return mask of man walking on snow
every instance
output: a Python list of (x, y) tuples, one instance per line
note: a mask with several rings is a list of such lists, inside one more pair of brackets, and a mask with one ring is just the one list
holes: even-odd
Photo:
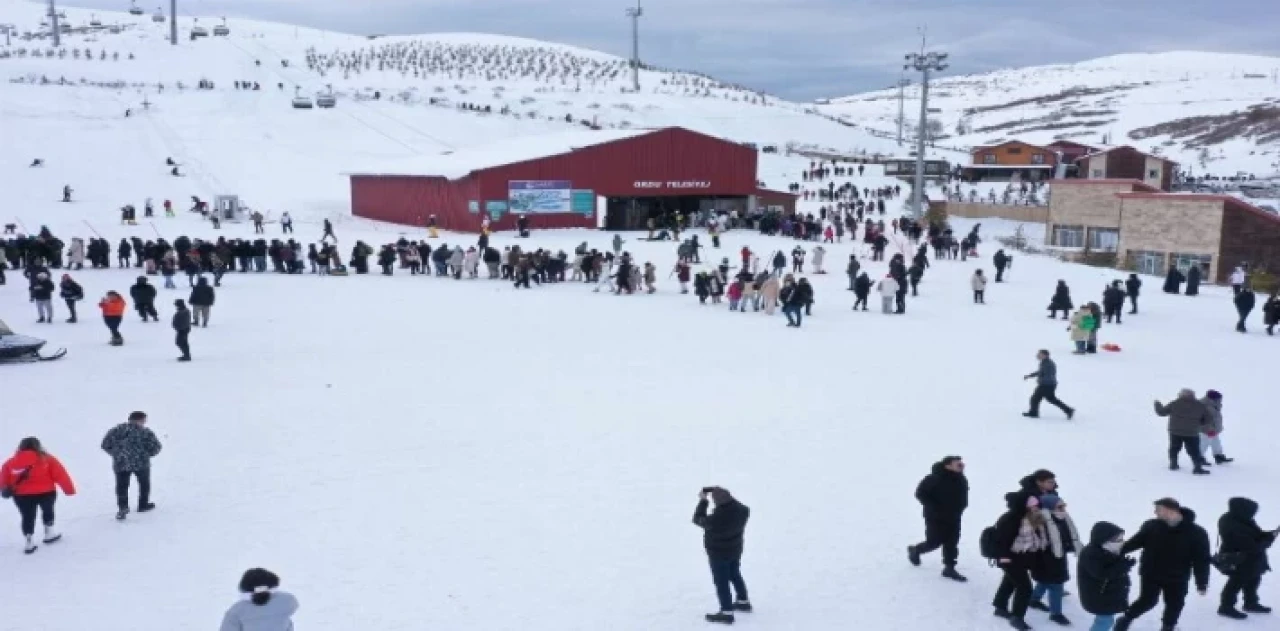
[(1162, 631), (1174, 631), (1185, 603), (1190, 579), (1194, 576), (1197, 592), (1203, 597), (1207, 592), (1209, 580), (1210, 554), (1209, 538), (1205, 530), (1195, 523), (1195, 513), (1171, 498), (1163, 498), (1154, 503), (1156, 519), (1146, 521), (1137, 534), (1122, 545), (1119, 555), (1123, 556), (1142, 549), (1142, 558), (1139, 566), (1140, 594), (1115, 624), (1114, 631), (1128, 631), (1134, 620), (1153, 609), (1163, 595), (1165, 605), (1162, 620)]
[(1029, 418), (1038, 418), (1040, 401), (1046, 400), (1063, 411), (1069, 420), (1073, 418), (1074, 409), (1057, 399), (1056, 390), (1058, 383), (1056, 376), (1056, 365), (1050, 358), (1050, 354), (1048, 350), (1041, 349), (1037, 354), (1037, 358), (1040, 362), (1039, 368), (1036, 372), (1026, 375), (1024, 379), (1036, 378), (1037, 385), (1030, 400), (1030, 409), (1022, 415)]
[(1205, 462), (1200, 444), (1200, 437), (1203, 432), (1212, 430), (1212, 416), (1203, 403), (1196, 399), (1194, 391), (1185, 388), (1179, 391), (1178, 397), (1167, 405), (1154, 401), (1154, 409), (1157, 416), (1169, 418), (1168, 424), (1169, 442), (1168, 448), (1169, 468), (1173, 472), (1179, 469), (1178, 458), (1179, 451), (1185, 448), (1194, 465), (1193, 474), (1206, 475), (1210, 473), (1205, 467)]
[(150, 460), (161, 452), (162, 445), (151, 430), (146, 427), (147, 415), (140, 411), (135, 411), (128, 416), (128, 421), (113, 428), (104, 437), (101, 448), (112, 457), (116, 483), (115, 487), (118, 507), (117, 520), (123, 520), (129, 511), (128, 493), (131, 477), (137, 477), (139, 486), (138, 512), (147, 512), (154, 509), (156, 505), (149, 501), (150, 491)]
[[(749, 508), (739, 502), (725, 489), (718, 487), (709, 487), (702, 489), (692, 522), (704, 530), (704, 543), (720, 606), (720, 612), (706, 615), (706, 621), (727, 624), (733, 624), (735, 611), (751, 612), (752, 608), (740, 570), (744, 531), (750, 513)], [(715, 503), (715, 510), (708, 516), (709, 499)], [(737, 597), (735, 601), (731, 599), (730, 584)]]
[(921, 562), (920, 556), (942, 547), (944, 569), (941, 576), (963, 583), (968, 580), (954, 569), (958, 558), (958, 547), (961, 531), (961, 517), (968, 504), (969, 485), (963, 472), (965, 465), (960, 456), (948, 456), (933, 465), (932, 472), (920, 482), (914, 496), (922, 504), (926, 531), (926, 538), (924, 542), (908, 547), (908, 557), (912, 565), (919, 566)]

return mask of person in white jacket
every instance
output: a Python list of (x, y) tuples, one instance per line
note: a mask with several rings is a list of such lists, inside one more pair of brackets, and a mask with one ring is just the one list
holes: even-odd
[(878, 290), (882, 298), (882, 313), (887, 314), (893, 314), (895, 310), (896, 295), (899, 290), (899, 284), (891, 275), (887, 275), (878, 285)]
[(478, 276), (479, 252), (473, 246), (467, 250), (464, 257), (463, 267), (466, 274), (469, 279), (476, 279)]
[(219, 631), (293, 631), (292, 617), (299, 607), (298, 600), (291, 594), (278, 590), (280, 580), (273, 572), (260, 568), (254, 568), (245, 572), (239, 584), (239, 590), (246, 596), (230, 607), (225, 614)]
[(985, 304), (984, 297), (987, 280), (981, 269), (977, 269), (971, 279), (971, 285), (973, 292), (973, 299), (975, 304)]
[(813, 274), (825, 274), (826, 272), (822, 268), (825, 255), (825, 249), (821, 246), (815, 246), (812, 252), (812, 263), (814, 267)]
[(83, 265), (85, 260), (86, 254), (85, 244), (82, 238), (76, 237), (71, 239), (71, 244), (69, 254), (69, 269), (79, 270), (83, 269)]
[(1246, 273), (1243, 266), (1237, 266), (1232, 272), (1230, 276), (1230, 282), (1233, 288), (1233, 293), (1236, 295), (1240, 294), (1246, 280)]

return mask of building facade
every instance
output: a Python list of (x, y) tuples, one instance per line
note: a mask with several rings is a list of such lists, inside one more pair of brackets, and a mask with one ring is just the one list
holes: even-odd
[(1007, 180), (1016, 177), (1026, 181), (1052, 179), (1055, 175), (1059, 161), (1058, 154), (1051, 149), (1019, 141), (1009, 141), (994, 145), (973, 147), (970, 163), (964, 170), (964, 178), (971, 181), (990, 180)]
[(1138, 151), (1132, 147), (1124, 146), (1104, 150), (1087, 155), (1077, 160), (1077, 169), (1079, 177), (1089, 179), (1115, 180), (1120, 179), (1136, 180), (1162, 191), (1171, 191), (1178, 166), (1176, 162)]

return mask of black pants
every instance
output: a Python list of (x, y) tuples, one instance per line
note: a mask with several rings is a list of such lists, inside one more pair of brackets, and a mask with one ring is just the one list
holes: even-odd
[(1163, 625), (1171, 628), (1176, 626), (1184, 605), (1188, 589), (1186, 582), (1168, 583), (1159, 583), (1143, 577), (1140, 581), (1140, 592), (1138, 598), (1133, 602), (1125, 613), (1123, 617), (1133, 620), (1148, 612), (1155, 607), (1162, 594), (1165, 606), (1162, 618)]
[(55, 519), (54, 507), (57, 495), (52, 491), (47, 493), (30, 495), (14, 495), (13, 500), (21, 515), (21, 528), (24, 535), (34, 535), (37, 510), (41, 513), (43, 524), (47, 526), (53, 526)]
[(863, 295), (864, 296), (857, 296), (857, 297), (853, 306), (853, 310), (857, 310), (860, 303), (862, 306), (863, 310), (867, 310), (867, 296)]
[(1254, 606), (1259, 604), (1258, 590), (1260, 585), (1261, 575), (1240, 576), (1232, 575), (1228, 579), (1222, 591), (1220, 605), (1225, 608), (1235, 608), (1239, 594), (1243, 592), (1245, 606)]
[(985, 304), (984, 300), (985, 290), (974, 290), (974, 302), (978, 304)]
[(128, 509), (129, 503), (129, 491), (131, 476), (137, 476), (139, 488), (138, 506), (142, 506), (149, 503), (150, 489), (150, 479), (149, 470), (132, 472), (122, 471), (115, 471), (117, 505), (120, 510)]
[(1130, 314), (1136, 314), (1138, 311), (1138, 295), (1130, 294), (1128, 297), (1131, 303), (1131, 309)]
[(906, 290), (905, 287), (897, 292), (895, 296), (895, 313), (905, 313), (905, 304)]
[(709, 563), (720, 607), (721, 612), (733, 612), (733, 601), (730, 590), (730, 584), (738, 600), (743, 601), (749, 600), (746, 586), (740, 571), (740, 559), (709, 557)]
[(942, 547), (943, 564), (948, 567), (954, 567), (958, 558), (958, 547), (961, 531), (961, 525), (958, 519), (954, 521), (930, 519), (925, 522), (926, 530), (925, 541), (914, 546), (917, 553), (923, 555)]
[[(1024, 618), (1028, 607), (1033, 586), (1028, 570), (1014, 559), (1011, 563), (1001, 566), (1004, 575), (992, 603), (995, 608), (1008, 610), (1013, 618)], [(1010, 597), (1013, 601), (1010, 606)]]
[(995, 282), (1000, 283), (998, 282), (1003, 282), (1003, 274), (1005, 268), (1001, 266), (996, 266), (996, 275)]
[(122, 316), (104, 316), (104, 322), (109, 330), (113, 341), (124, 341), (118, 330), (122, 320)]
[(184, 357), (190, 358), (190, 351), (188, 339), (190, 331), (188, 330), (180, 330), (176, 332), (175, 344), (180, 349)]
[(1030, 401), (1030, 407), (1029, 411), (1032, 416), (1037, 416), (1039, 413), (1039, 407), (1042, 400), (1047, 402), (1057, 407), (1065, 413), (1070, 413), (1072, 408), (1059, 400), (1056, 396), (1056, 389), (1057, 385), (1044, 385), (1042, 384), (1037, 386), (1032, 395)]
[(1176, 465), (1179, 451), (1184, 449), (1190, 457), (1194, 465), (1197, 469), (1201, 468), (1205, 462), (1202, 451), (1200, 448), (1200, 436), (1184, 437), (1169, 435), (1169, 441), (1168, 452), (1169, 460), (1171, 465)]
[(1241, 312), (1238, 308), (1239, 320), (1235, 329), (1239, 332), (1246, 332), (1246, 328), (1245, 324), (1247, 319), (1250, 314), (1250, 311), (1245, 311)]
[(70, 320), (76, 320), (77, 316), (75, 304), (76, 301), (72, 299), (64, 299), (66, 305), (71, 315)]
[(153, 303), (136, 303), (136, 312), (141, 316), (144, 321), (149, 317), (158, 320), (158, 314)]

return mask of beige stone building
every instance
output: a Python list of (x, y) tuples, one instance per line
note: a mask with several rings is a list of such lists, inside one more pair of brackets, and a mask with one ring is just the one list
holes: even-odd
[(1252, 268), (1280, 272), (1280, 217), (1228, 196), (1170, 194), (1136, 180), (1069, 179), (1055, 182), (1049, 206), (1046, 239), (1047, 245), (1100, 252), (1116, 252), (1117, 267), (1146, 274), (1163, 275), (1171, 265), (1184, 270), (1193, 265), (1200, 265), (1208, 279), (1224, 282), (1236, 265), (1247, 262)]

